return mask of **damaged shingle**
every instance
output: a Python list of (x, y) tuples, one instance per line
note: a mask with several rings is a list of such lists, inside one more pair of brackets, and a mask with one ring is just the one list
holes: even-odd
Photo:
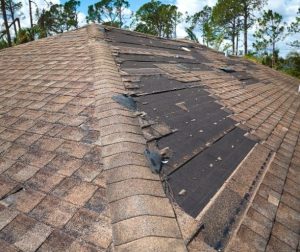
[(218, 68), (221, 70), (227, 73), (232, 73), (236, 72), (234, 69), (225, 67), (223, 68)]
[(163, 159), (160, 153), (146, 149), (145, 152), (144, 152), (147, 159), (149, 161), (150, 167), (153, 173), (160, 173), (162, 167), (162, 163)]
[(119, 95), (113, 96), (112, 99), (121, 105), (125, 107), (130, 110), (136, 110), (137, 108), (136, 101), (129, 95), (125, 94), (121, 94)]

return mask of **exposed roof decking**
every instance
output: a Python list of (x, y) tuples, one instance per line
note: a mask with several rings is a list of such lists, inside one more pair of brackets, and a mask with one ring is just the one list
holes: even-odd
[[(106, 33), (113, 46), (119, 46), (118, 53), (116, 60), (121, 63), (120, 69), (124, 74), (124, 80), (135, 78), (133, 89), (134, 94), (138, 103), (138, 110), (146, 113), (145, 120), (149, 122), (149, 126), (142, 128), (148, 141), (156, 140), (158, 149), (169, 148), (171, 152), (170, 161), (164, 166), (163, 171), (172, 194), (178, 204), (189, 214), (196, 217), (205, 206), (251, 149), (255, 142), (243, 136), (247, 131), (236, 128), (236, 122), (229, 118), (230, 113), (222, 109), (221, 105), (217, 104), (216, 98), (211, 97), (209, 92), (203, 89), (199, 77), (206, 76), (210, 79), (209, 75), (215, 79), (218, 74), (223, 83), (225, 78), (232, 81), (231, 77), (224, 76), (221, 72), (215, 74), (212, 68), (201, 63), (199, 59), (203, 60), (207, 57), (202, 56), (200, 52), (192, 48), (188, 49), (190, 53), (183, 50), (183, 45), (168, 44), (162, 40), (149, 39), (148, 43), (142, 38), (137, 37), (134, 43), (131, 35), (113, 30)], [(155, 63), (147, 61), (140, 62), (140, 58), (134, 59), (134, 55), (143, 55), (147, 59), (148, 48), (152, 48), (152, 55), (161, 57), (154, 59)], [(198, 62), (196, 71), (180, 67), (176, 61), (178, 59), (186, 63), (187, 58), (194, 64)], [(132, 41), (138, 48), (124, 49), (124, 41)], [(163, 135), (158, 132), (161, 125), (170, 128)], [(168, 64), (162, 64), (165, 60), (162, 55), (168, 58), (172, 56), (173, 60)], [(185, 190), (185, 195), (179, 195), (181, 190)], [(126, 61), (127, 56), (130, 55), (130, 62)], [(233, 80), (238, 86), (238, 81)]]

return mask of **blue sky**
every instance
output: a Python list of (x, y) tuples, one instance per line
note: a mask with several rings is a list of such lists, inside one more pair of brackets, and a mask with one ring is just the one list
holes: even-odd
[[(130, 2), (129, 0), (130, 8), (131, 10), (135, 11), (141, 6), (145, 3), (151, 1), (149, 0), (131, 0)], [(87, 14), (87, 12), (88, 6), (93, 4), (99, 1), (95, 0), (83, 0), (82, 2), (81, 0), (81, 5), (79, 9), (79, 11), (83, 12), (83, 13)], [(161, 2), (171, 2), (175, 3), (175, 1), (167, 1), (161, 0)], [(67, 1), (68, 0), (62, 0), (61, 2), (63, 3)]]

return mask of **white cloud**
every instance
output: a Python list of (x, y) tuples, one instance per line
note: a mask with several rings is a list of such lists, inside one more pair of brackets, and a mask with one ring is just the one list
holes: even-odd
[[(205, 5), (212, 6), (210, 7), (214, 6), (217, 1), (218, 0), (208, 0), (204, 1), (194, 0), (176, 0), (176, 1), (175, 5), (178, 7), (178, 11), (184, 14), (184, 17), (187, 12), (190, 15), (194, 14), (199, 11), (202, 10)], [(177, 30), (177, 36), (180, 37), (184, 37), (187, 35), (185, 31), (186, 24), (182, 23), (183, 24), (178, 25)]]
[(79, 27), (81, 27), (85, 25), (86, 25), (86, 15), (84, 13), (80, 12), (78, 14), (78, 23)]
[(215, 0), (208, 0), (204, 1), (194, 0), (176, 0), (176, 3), (175, 3), (178, 8), (179, 11), (183, 13), (189, 12), (187, 13), (192, 14), (193, 14), (203, 9), (204, 6), (207, 5), (212, 7), (217, 1)]

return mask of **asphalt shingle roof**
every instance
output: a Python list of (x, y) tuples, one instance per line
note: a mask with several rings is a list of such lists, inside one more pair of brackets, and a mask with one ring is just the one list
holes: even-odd
[[(227, 57), (203, 46), (185, 41), (173, 41), (113, 28), (91, 25), (75, 31), (0, 51), (0, 185), (0, 249), (6, 251), (112, 251), (179, 251), (211, 251), (222, 249), (229, 251), (296, 251), (299, 246), (300, 224), (299, 194), (300, 172), (300, 100), (298, 92), (299, 80), (241, 58)], [(151, 172), (151, 165), (144, 154), (145, 148), (165, 156), (160, 175)], [(125, 101), (124, 94), (133, 98), (137, 108), (124, 106), (117, 101)]]
[(92, 65), (87, 44), (88, 40), (86, 29), (77, 31), (4, 50), (0, 54), (1, 83), (0, 88), (1, 97), (0, 136), (1, 161), (0, 192), (1, 201), (0, 206), (0, 227), (1, 251), (104, 251), (111, 245), (111, 227), (103, 171), (101, 164), (100, 147), (96, 144), (99, 138), (99, 131), (96, 125), (92, 126), (95, 120), (94, 113), (95, 94), (91, 69)]

